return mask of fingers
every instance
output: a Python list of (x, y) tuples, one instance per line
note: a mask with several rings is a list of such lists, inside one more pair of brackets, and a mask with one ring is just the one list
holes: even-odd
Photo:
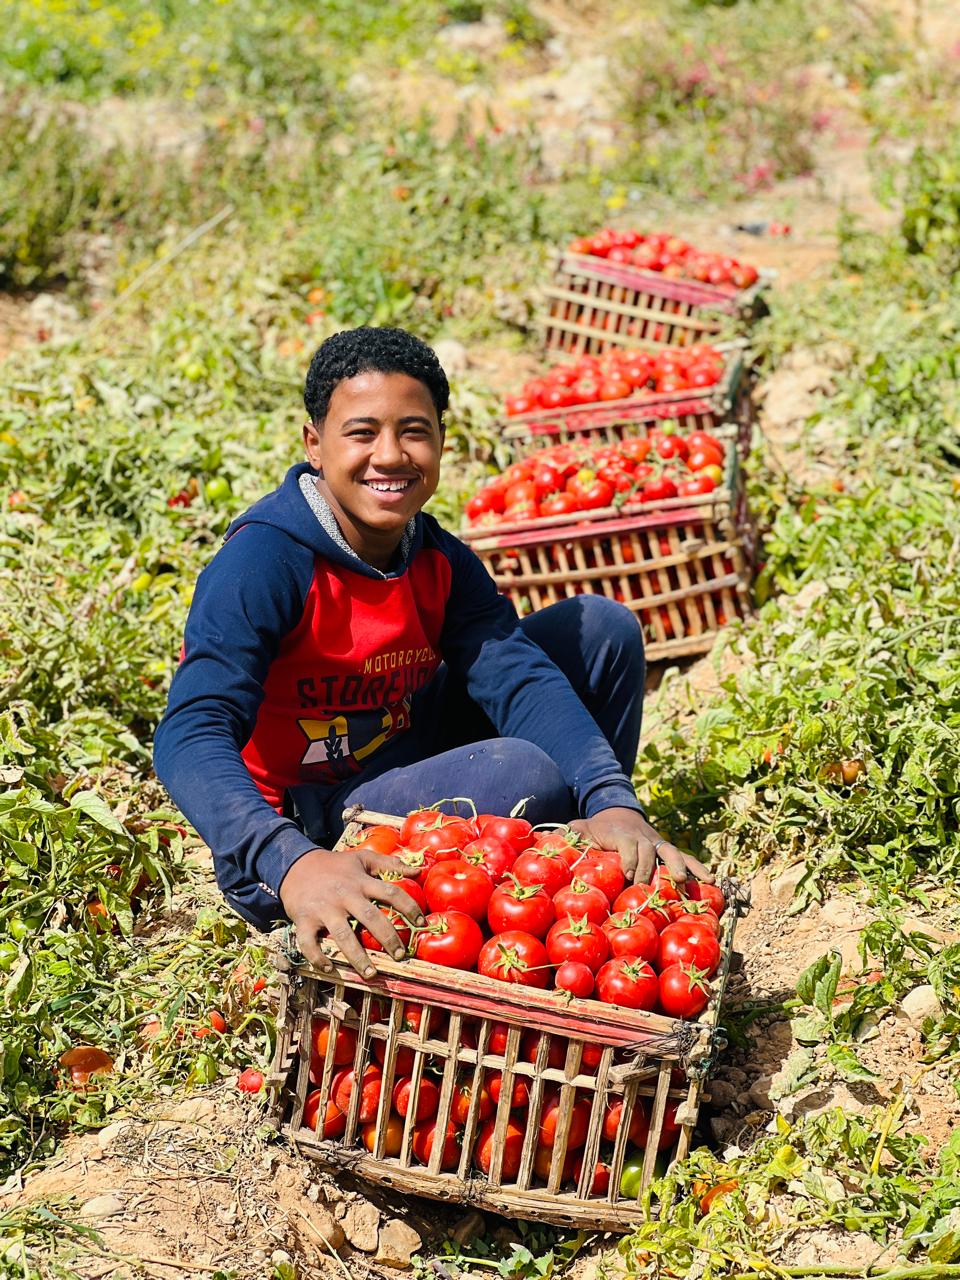
[(656, 862), (653, 842), (648, 839), (640, 837), (637, 841), (635, 869), (633, 873), (633, 883), (649, 883), (652, 879)]
[(361, 850), (358, 857), (361, 866), (371, 875), (376, 875), (381, 872), (399, 872), (407, 877), (414, 877), (420, 873), (417, 868), (409, 867), (397, 857), (377, 853), (371, 850)]
[(331, 960), (322, 949), (322, 941), (321, 926), (314, 924), (308, 925), (304, 923), (296, 922), (297, 943), (306, 960), (322, 973), (330, 975), (334, 972)]
[(674, 845), (670, 843), (663, 843), (658, 848), (657, 855), (675, 883), (683, 883), (687, 878), (685, 855)]
[(329, 935), (343, 955), (347, 963), (363, 978), (372, 978), (376, 971), (368, 955), (350, 926), (347, 914), (342, 914), (329, 928)]
[(684, 859), (688, 875), (692, 875), (696, 879), (706, 883), (715, 883), (715, 874), (704, 864), (691, 855), (684, 855)]
[(375, 900), (391, 907), (411, 923), (418, 926), (423, 923), (423, 915), (421, 910), (414, 900), (404, 891), (402, 882), (389, 882), (371, 878), (371, 884), (376, 887), (370, 891), (370, 896)]
[(405, 949), (395, 929), (383, 912), (371, 902), (361, 901), (352, 906), (352, 913), (360, 925), (368, 930), (394, 960), (402, 960), (405, 954)]

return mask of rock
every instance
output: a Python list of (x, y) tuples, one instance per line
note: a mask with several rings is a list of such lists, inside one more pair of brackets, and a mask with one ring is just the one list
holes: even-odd
[(80, 1209), (80, 1215), (84, 1217), (109, 1217), (123, 1212), (125, 1207), (123, 1202), (115, 1196), (108, 1194), (103, 1194), (92, 1198), (83, 1204)]
[(281, 1249), (276, 1249), (270, 1257), (271, 1264), (275, 1267), (286, 1265), (289, 1266), (292, 1262), (291, 1254)]
[(500, 1248), (505, 1250), (510, 1248), (513, 1244), (522, 1245), (521, 1237), (513, 1230), (505, 1226), (501, 1226), (496, 1229), (493, 1234), (493, 1240)]
[(920, 1029), (925, 1019), (930, 1018), (936, 1019), (942, 1016), (942, 1007), (933, 987), (928, 984), (922, 984), (906, 994), (901, 1000), (898, 1012), (904, 1018), (915, 1028)]
[(739, 1092), (728, 1082), (724, 1080), (715, 1080), (710, 1087), (710, 1096), (712, 1104), (718, 1108), (728, 1108), (739, 1098)]
[(772, 1076), (763, 1076), (753, 1082), (749, 1090), (749, 1098), (754, 1105), (768, 1111), (771, 1107), (770, 1091), (773, 1083)]
[(822, 904), (820, 918), (822, 923), (844, 928), (851, 927), (859, 923), (865, 923), (863, 912), (855, 900), (844, 896), (830, 898)]
[(378, 1246), (375, 1261), (401, 1270), (411, 1267), (413, 1256), (421, 1246), (422, 1238), (416, 1230), (400, 1219), (391, 1219), (380, 1229)]
[(467, 370), (469, 363), (469, 357), (466, 347), (461, 343), (453, 339), (440, 339), (433, 343), (433, 349), (441, 365), (448, 376), (462, 373)]
[(732, 1068), (726, 1072), (729, 1081), (735, 1086), (741, 1086), (745, 1084), (747, 1078), (745, 1072), (738, 1068)]
[(801, 862), (788, 867), (769, 883), (769, 893), (772, 901), (781, 905), (787, 905), (793, 901), (797, 887), (809, 868), (805, 862)]
[(345, 1241), (345, 1234), (342, 1226), (326, 1208), (312, 1204), (301, 1205), (301, 1210), (314, 1230), (310, 1235), (322, 1238), (326, 1245), (335, 1252), (339, 1250)]
[(115, 1121), (101, 1129), (97, 1135), (97, 1144), (101, 1151), (104, 1151), (126, 1131), (131, 1127), (130, 1123), (126, 1121)]
[(450, 1238), (462, 1248), (468, 1244), (485, 1230), (485, 1220), (479, 1212), (473, 1211), (458, 1221), (450, 1233)]
[(505, 26), (499, 19), (491, 16), (475, 22), (463, 22), (450, 24), (439, 32), (439, 38), (451, 48), (460, 52), (486, 56), (496, 53), (506, 45), (508, 38)]
[(344, 1235), (351, 1245), (364, 1252), (374, 1252), (378, 1246), (378, 1236), (380, 1220), (380, 1212), (374, 1205), (366, 1201), (359, 1201), (347, 1205), (340, 1221)]

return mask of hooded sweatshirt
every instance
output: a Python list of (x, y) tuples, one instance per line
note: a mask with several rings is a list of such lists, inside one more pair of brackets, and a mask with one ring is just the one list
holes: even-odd
[(317, 475), (306, 463), (290, 468), (282, 484), (232, 523), (221, 548), (199, 577), (186, 626), (183, 653), (155, 739), (155, 770), (171, 796), (212, 850), (219, 885), (231, 905), (250, 922), (264, 929), (284, 921), (279, 888), (292, 864), (317, 845), (291, 818), (288, 792), (308, 785), (331, 790), (363, 774), (382, 745), (410, 730), (412, 696), (429, 684), (443, 661), (464, 680), (468, 693), (503, 735), (535, 743), (555, 761), (585, 818), (614, 805), (640, 810), (635, 793), (606, 740), (560, 670), (522, 631), (513, 606), (502, 596), (477, 555), (422, 512), (408, 526), (393, 569), (385, 573), (364, 563), (346, 544), (329, 510), (307, 499), (300, 477)]

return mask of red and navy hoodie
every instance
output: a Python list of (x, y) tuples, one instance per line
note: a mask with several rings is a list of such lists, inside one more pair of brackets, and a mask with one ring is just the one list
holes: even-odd
[(639, 809), (636, 795), (607, 742), (561, 672), (520, 629), (516, 614), (472, 550), (422, 512), (411, 522), (395, 570), (385, 574), (359, 560), (334, 528), (325, 528), (299, 481), (316, 475), (306, 463), (290, 468), (283, 483), (231, 524), (221, 548), (199, 578), (186, 625), (183, 654), (155, 740), (154, 768), (175, 802), (211, 848), (219, 884), (230, 904), (251, 923), (265, 929), (285, 919), (277, 894), (292, 863), (316, 845), (291, 818), (286, 793), (307, 784), (331, 790), (362, 774), (383, 744), (410, 729), (411, 701), (446, 662), (503, 737), (518, 737), (540, 746), (556, 763), (586, 817), (614, 805)]

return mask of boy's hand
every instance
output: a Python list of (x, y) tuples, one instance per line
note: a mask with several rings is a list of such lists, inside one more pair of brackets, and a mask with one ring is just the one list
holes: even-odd
[(420, 909), (403, 890), (401, 883), (379, 879), (376, 872), (404, 870), (404, 864), (393, 858), (365, 850), (336, 852), (316, 848), (301, 856), (287, 872), (280, 887), (280, 898), (284, 909), (296, 928), (299, 945), (305, 957), (323, 973), (333, 973), (333, 966), (321, 948), (321, 930), (328, 934), (357, 973), (368, 979), (376, 973), (350, 924), (351, 917), (367, 929), (394, 959), (402, 959), (406, 952), (396, 932), (376, 903), (392, 907), (416, 925), (424, 923)]
[(715, 878), (707, 867), (666, 840), (637, 811), (624, 808), (611, 808), (595, 814), (592, 818), (577, 820), (570, 824), (572, 828), (604, 849), (619, 852), (626, 878), (636, 883), (650, 883), (658, 857), (662, 861), (673, 880), (682, 882), (691, 876), (711, 884)]

